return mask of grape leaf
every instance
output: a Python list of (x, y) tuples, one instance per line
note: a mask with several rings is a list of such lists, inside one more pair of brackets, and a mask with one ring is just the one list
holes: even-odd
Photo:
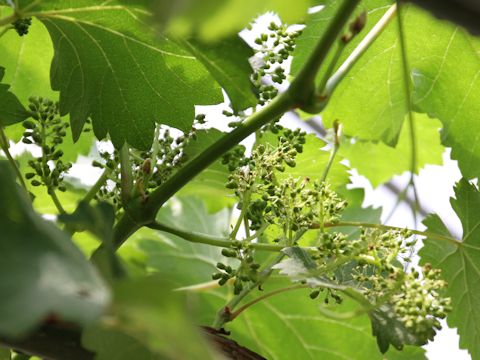
[(193, 326), (182, 296), (178, 292), (174, 292), (165, 282), (156, 277), (147, 277), (147, 278), (123, 281), (115, 285), (114, 292), (113, 316), (115, 320), (115, 325), (111, 326), (101, 323), (86, 330), (82, 338), (83, 345), (90, 350), (96, 352), (96, 359), (101, 360), (146, 359), (207, 359), (214, 358), (213, 351), (209, 349), (197, 330)]
[[(480, 95), (480, 81), (478, 74), (480, 63), (479, 47), (480, 39), (470, 36), (466, 31), (447, 22), (438, 20), (419, 8), (411, 5), (403, 8), (404, 24), (408, 59), (411, 70), (413, 93), (413, 101), (416, 111), (426, 113), (440, 120), (443, 124), (442, 143), (446, 146), (452, 147), (452, 157), (458, 161), (463, 175), (469, 178), (478, 176), (480, 169), (480, 156), (477, 134), (480, 130), (478, 115), (480, 111), (480, 103), (476, 100)], [(397, 24), (395, 18), (379, 37), (367, 50), (336, 89), (323, 114), (326, 124), (331, 125), (334, 119), (339, 119), (344, 125), (345, 133), (365, 139), (374, 140), (382, 140), (388, 144), (396, 144), (407, 108), (405, 90), (403, 85)], [(325, 23), (329, 20), (341, 1), (329, 1), (325, 10), (312, 14), (294, 52), (293, 73), (298, 72), (310, 51), (324, 30)], [(339, 65), (343, 62), (363, 37), (386, 11), (392, 2), (384, 0), (368, 0), (363, 2), (363, 8), (369, 11), (366, 29), (348, 45), (340, 58)], [(462, 64), (462, 71), (458, 72), (458, 64)]]
[[(23, 106), (15, 95), (9, 90), (10, 86), (4, 83), (0, 83), (0, 122), (0, 126), (4, 126), (20, 122), (24, 120), (29, 117), (29, 113)], [(0, 66), (0, 82), (2, 81), (5, 73), (5, 68)]]
[(258, 16), (271, 11), (278, 13), (282, 20), (290, 24), (298, 21), (305, 17), (308, 7), (319, 2), (311, 0), (266, 0), (262, 1), (248, 0), (204, 0), (200, 2), (192, 0), (182, 0), (174, 2), (167, 0), (156, 0), (156, 11), (158, 22), (176, 35), (184, 36), (193, 33), (204, 40), (211, 41), (237, 33), (245, 27)]
[[(400, 58), (400, 51), (397, 41), (396, 25), (392, 31), (385, 31), (369, 48), (340, 84), (335, 91), (321, 117), (329, 127), (336, 118), (343, 124), (345, 133), (354, 136), (365, 139), (374, 140), (382, 139), (387, 143), (392, 145), (396, 142), (404, 117), (406, 107)], [(325, 9), (310, 15), (306, 23), (306, 27), (298, 40), (293, 54), (292, 73), (297, 74), (306, 61), (314, 46), (326, 30), (329, 23), (343, 1), (337, 0), (332, 0), (327, 2)], [(347, 45), (338, 62), (339, 66), (353, 50), (362, 38), (381, 17), (391, 4), (390, 0), (366, 0), (361, 3), (357, 12), (367, 11), (367, 22), (364, 30)], [(325, 74), (326, 69), (321, 69), (316, 78), (321, 79)], [(333, 54), (327, 59), (327, 63), (332, 60)]]
[(92, 117), (94, 130), (97, 138), (104, 138), (108, 133), (116, 147), (122, 146), (125, 141), (139, 149), (149, 149), (152, 142), (155, 122), (172, 126), (182, 130), (188, 130), (194, 120), (194, 104), (213, 104), (221, 102), (223, 98), (219, 87), (200, 62), (180, 45), (167, 37), (158, 37), (152, 27), (146, 26), (147, 19), (144, 7), (140, 4), (123, 5), (115, 1), (96, 6), (84, 1), (75, 2), (55, 1), (36, 5), (36, 17), (42, 21), (50, 33), (55, 50), (51, 70), (51, 84), (53, 89), (60, 91), (60, 109), (62, 114), (70, 113), (73, 135), (76, 141), (87, 118)]
[(207, 43), (197, 40), (184, 41), (185, 46), (209, 71), (216, 80), (225, 90), (235, 111), (239, 111), (257, 105), (257, 100), (253, 92), (253, 87), (250, 78), (252, 72), (252, 68), (248, 60), (253, 54), (253, 50), (238, 36), (236, 35), (229, 38), (218, 41), (214, 43)]
[[(225, 207), (231, 206), (235, 201), (231, 190), (227, 189), (226, 185), (229, 174), (227, 167), (221, 163), (221, 160), (217, 160), (211, 165), (199, 174), (183, 188), (178, 193), (179, 196), (195, 196), (203, 200), (208, 208), (209, 212), (215, 212)], [(191, 160), (225, 134), (215, 129), (197, 131), (197, 139), (190, 142), (185, 149), (185, 153), (190, 161)]]
[[(349, 160), (351, 167), (357, 169), (360, 174), (366, 176), (374, 188), (388, 181), (395, 175), (399, 175), (411, 169), (411, 143), (408, 125), (404, 124), (398, 142), (394, 148), (386, 145), (382, 142), (374, 143), (366, 141), (356, 140), (355, 142), (343, 141), (338, 154)], [(427, 164), (441, 164), (444, 149), (440, 142), (440, 137), (439, 130), (441, 125), (438, 120), (429, 118), (423, 114), (415, 114), (415, 125), (417, 136), (417, 144), (419, 144), (417, 154), (417, 166), (416, 173)]]
[[(0, 278), (0, 293), (10, 295), (0, 297), (0, 333), (5, 336), (17, 337), (24, 334), (39, 324), (48, 316), (52, 314), (66, 321), (86, 324), (94, 320), (101, 314), (109, 299), (109, 293), (94, 269), (71, 242), (67, 235), (50, 223), (44, 220), (32, 210), (26, 195), (16, 183), (7, 163), (0, 163), (0, 202), (6, 206), (2, 206), (0, 212), (0, 226), (2, 230), (0, 245), (2, 256), (0, 263), (0, 272), (10, 275)], [(32, 299), (35, 299), (35, 306), (32, 306)]]
[[(29, 96), (40, 96), (54, 100), (58, 100), (58, 93), (51, 89), (49, 77), (50, 64), (53, 56), (53, 47), (48, 32), (41, 22), (36, 19), (32, 19), (32, 24), (29, 30), (28, 36), (24, 36), (20, 37), (15, 31), (10, 31), (3, 35), (0, 44), (0, 52), (2, 56), (0, 59), (0, 66), (4, 66), (7, 69), (4, 80), (11, 85), (10, 89), (18, 98), (22, 104), (27, 104)], [(72, 135), (69, 131), (60, 147), (64, 153), (62, 160), (67, 161), (75, 161), (79, 154), (87, 155), (93, 143), (94, 137), (92, 132), (88, 133), (84, 133), (74, 145)], [(9, 125), (5, 130), (10, 140), (19, 141), (25, 129), (21, 124)], [(6, 12), (3, 8), (0, 8), (0, 17)]]
[[(186, 286), (211, 280), (211, 275), (216, 269), (216, 263), (225, 259), (220, 253), (220, 249), (208, 245), (191, 243), (170, 234), (158, 232), (156, 237), (140, 239), (138, 243), (139, 248), (147, 255), (147, 265), (174, 280), (177, 286)], [(162, 207), (157, 216), (157, 221), (179, 229), (226, 238), (230, 219), (230, 211), (225, 209), (213, 214), (208, 214), (204, 204), (197, 198), (182, 197), (177, 200), (173, 200), (166, 206)]]
[[(427, 238), (424, 242), (424, 246), (419, 253), (422, 264), (429, 263), (442, 270), (442, 276), (448, 283), (447, 294), (452, 300), (453, 311), (447, 316), (447, 322), (450, 327), (457, 327), (460, 338), (460, 347), (468, 350), (473, 359), (480, 359), (480, 349), (478, 345), (480, 341), (480, 289), (479, 285), (480, 277), (480, 219), (478, 215), (480, 207), (480, 194), (474, 185), (470, 184), (467, 180), (463, 179), (455, 186), (455, 199), (451, 199), (452, 206), (462, 223), (463, 229), (462, 241), (458, 243)], [(450, 233), (437, 215), (431, 215), (423, 221), (429, 232), (451, 237)]]

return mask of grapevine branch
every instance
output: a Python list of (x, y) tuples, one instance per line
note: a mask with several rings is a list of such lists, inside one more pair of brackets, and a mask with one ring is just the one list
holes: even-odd
[(227, 151), (267, 123), (281, 116), (287, 111), (300, 107), (308, 107), (312, 103), (315, 91), (315, 76), (327, 57), (330, 50), (337, 40), (347, 22), (360, 0), (345, 0), (330, 24), (328, 28), (312, 52), (310, 56), (288, 89), (259, 111), (253, 114), (235, 129), (221, 138), (181, 168), (161, 186), (152, 192), (146, 202), (139, 199), (132, 199), (128, 205), (129, 211), (119, 220), (114, 229), (114, 243), (117, 248), (121, 246), (126, 239), (143, 226), (153, 222), (156, 214), (163, 204), (199, 173), (206, 168)]

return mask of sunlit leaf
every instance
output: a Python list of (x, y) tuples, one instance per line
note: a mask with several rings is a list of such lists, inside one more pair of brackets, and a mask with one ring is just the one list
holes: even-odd
[[(447, 323), (452, 327), (457, 327), (460, 338), (460, 347), (468, 350), (473, 359), (480, 359), (480, 354), (478, 344), (480, 340), (480, 290), (479, 286), (480, 278), (480, 219), (478, 215), (480, 208), (480, 194), (474, 185), (469, 184), (466, 180), (462, 179), (455, 188), (455, 199), (451, 199), (452, 206), (462, 223), (463, 229), (462, 241), (458, 242), (426, 238), (424, 245), (420, 252), (422, 264), (428, 263), (442, 270), (442, 276), (448, 283), (447, 294), (452, 300), (453, 311), (447, 316)], [(430, 232), (451, 237), (450, 233), (437, 215), (431, 215), (424, 222)]]

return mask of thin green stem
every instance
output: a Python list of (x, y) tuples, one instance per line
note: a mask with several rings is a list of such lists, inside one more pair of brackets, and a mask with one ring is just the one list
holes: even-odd
[(15, 173), (17, 178), (19, 181), (21, 185), (27, 193), (28, 195), (28, 189), (22, 174), (16, 162), (12, 156), (9, 150), (9, 142), (4, 130), (3, 126), (0, 126), (0, 147), (2, 151), (3, 151)]
[(330, 50), (339, 37), (355, 8), (359, 4), (360, 0), (345, 0), (330, 23), (323, 36), (317, 44), (307, 61), (291, 84), (289, 89), (299, 104), (307, 108), (316, 103), (315, 94), (315, 79), (319, 69), (326, 59)]
[[(157, 222), (154, 222), (146, 226), (152, 229), (158, 230), (172, 234), (177, 236), (183, 239), (193, 243), (205, 244), (213, 246), (228, 248), (232, 245), (232, 240), (228, 238), (216, 237), (204, 234), (189, 232), (177, 229)], [(261, 243), (250, 243), (249, 246), (253, 249), (265, 251), (277, 252), (282, 250), (285, 246), (269, 244)]]
[(311, 288), (311, 285), (302, 284), (300, 285), (293, 285), (285, 288), (281, 288), (264, 294), (243, 305), (236, 310), (236, 311), (232, 313), (230, 317), (231, 321), (232, 321), (237, 317), (244, 311), (248, 309), (250, 307), (262, 301), (278, 294), (294, 290), (302, 289)]
[(387, 11), (352, 52), (349, 56), (327, 82), (325, 87), (325, 91), (322, 95), (327, 99), (331, 95), (337, 86), (345, 77), (355, 64), (389, 24), (396, 12), (397, 7), (394, 3)]
[(128, 203), (132, 196), (133, 190), (133, 179), (129, 152), (130, 152), (128, 145), (125, 143), (120, 150), (119, 153), (121, 172), (121, 196), (122, 204), (126, 207)]
[(88, 204), (91, 200), (92, 201), (95, 196), (108, 179), (109, 176), (111, 172), (111, 169), (107, 168), (105, 168), (105, 169), (101, 175), (95, 183), (89, 190), (85, 196), (82, 201)]
[(230, 235), (230, 239), (235, 239), (242, 223), (244, 218), (247, 211), (250, 200), (250, 192), (246, 191), (244, 194), (243, 198), (243, 202), (241, 212), (238, 218), (235, 226)]
[(266, 281), (273, 271), (273, 267), (277, 264), (284, 258), (285, 254), (281, 253), (276, 256), (276, 257), (270, 264), (266, 265), (260, 273), (256, 282), (250, 284), (218, 311), (217, 315), (212, 327), (218, 329), (224, 326), (224, 324), (232, 320), (231, 318), (232, 314), (231, 312), (252, 290), (262, 285)]
[(51, 198), (53, 202), (59, 213), (60, 214), (66, 214), (66, 212), (61, 203), (54, 189), (50, 187), (49, 187), (47, 191)]
[(321, 182), (325, 182), (329, 172), (334, 162), (335, 158), (336, 155), (340, 147), (341, 127), (341, 125), (336, 122), (334, 124), (334, 141), (332, 149), (330, 153), (329, 161), (328, 162), (325, 168), (321, 178)]
[(397, 22), (401, 52), (403, 78), (405, 90), (408, 118), (409, 134), (411, 145), (411, 159), (410, 174), (411, 174), (409, 183), (413, 189), (415, 204), (415, 209), (412, 209), (415, 222), (416, 222), (416, 213), (420, 206), (419, 196), (416, 188), (414, 178), (417, 168), (418, 148), (414, 117), (410, 81), (409, 65), (406, 46), (406, 42), (402, 17), (402, 9), (398, 0), (396, 2), (398, 10)]
[[(399, 231), (403, 230), (407, 230), (413, 234), (419, 235), (433, 239), (444, 240), (459, 246), (467, 245), (454, 238), (447, 236), (430, 232), (411, 229), (399, 227), (380, 224), (359, 222), (349, 221), (344, 221), (342, 222), (332, 223), (328, 223), (323, 226), (328, 227), (349, 227), (347, 226), (356, 227), (375, 228), (385, 230), (395, 230)], [(318, 225), (314, 226), (311, 228), (318, 228)]]
[(331, 61), (326, 72), (325, 73), (321, 81), (318, 85), (317, 88), (319, 89), (319, 93), (323, 94), (325, 92), (325, 88), (327, 83), (329, 79), (332, 75), (339, 59), (344, 50), (346, 46), (346, 43), (341, 38), (338, 42), (337, 48), (332, 60)]

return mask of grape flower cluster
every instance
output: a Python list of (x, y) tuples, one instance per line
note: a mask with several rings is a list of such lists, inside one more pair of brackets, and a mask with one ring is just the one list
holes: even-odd
[(62, 161), (63, 151), (60, 147), (67, 133), (68, 123), (59, 116), (59, 103), (48, 99), (40, 97), (31, 97), (29, 100), (29, 109), (31, 118), (23, 122), (24, 131), (22, 139), (22, 143), (37, 145), (41, 150), (41, 156), (31, 160), (28, 163), (32, 171), (26, 173), (25, 176), (30, 182), (32, 186), (46, 186), (50, 194), (57, 189), (62, 192), (66, 191), (66, 186), (64, 183), (64, 175), (72, 167), (71, 163)]

